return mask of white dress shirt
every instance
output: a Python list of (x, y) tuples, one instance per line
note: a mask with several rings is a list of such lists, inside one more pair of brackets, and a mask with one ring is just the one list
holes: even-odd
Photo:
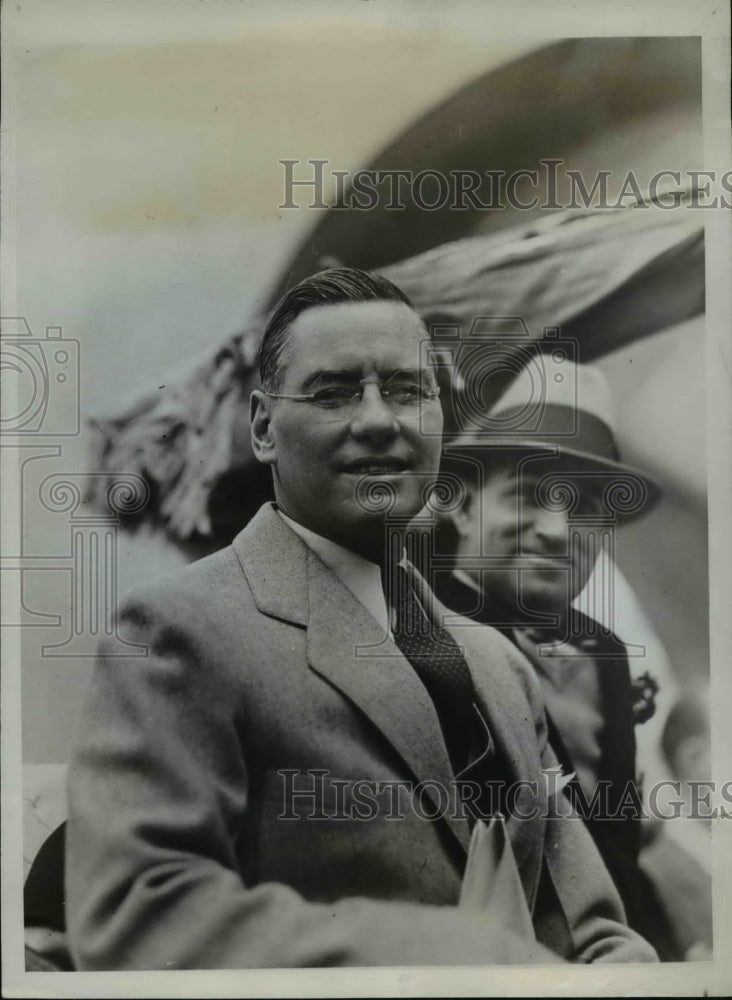
[(297, 523), (278, 509), (279, 515), (287, 524), (340, 580), (369, 612), (387, 634), (391, 635), (391, 617), (383, 589), (380, 569), (378, 565)]

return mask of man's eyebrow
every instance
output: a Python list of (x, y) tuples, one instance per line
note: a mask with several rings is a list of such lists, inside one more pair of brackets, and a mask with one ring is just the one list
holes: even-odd
[(320, 382), (325, 380), (338, 381), (358, 382), (358, 372), (343, 370), (317, 370), (309, 375), (303, 382), (302, 388), (307, 389)]
[(419, 368), (401, 369), (393, 370), (388, 373), (387, 378), (400, 377), (406, 377), (418, 379), (428, 374), (432, 376), (433, 374), (431, 368), (426, 367), (423, 369)]
[[(302, 385), (302, 389), (306, 390), (324, 381), (346, 382), (356, 384), (360, 382), (360, 372), (351, 370), (334, 370), (320, 369), (307, 376)], [(427, 365), (426, 368), (392, 369), (382, 374), (381, 379), (386, 382), (395, 377), (420, 379), (426, 377), (431, 381), (435, 380), (434, 371)]]

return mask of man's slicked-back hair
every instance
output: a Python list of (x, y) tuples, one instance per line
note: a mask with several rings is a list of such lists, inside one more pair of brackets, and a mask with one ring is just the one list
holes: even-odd
[(299, 315), (310, 308), (323, 305), (354, 302), (391, 301), (404, 304), (414, 310), (413, 305), (407, 296), (392, 282), (380, 275), (353, 268), (342, 267), (325, 270), (305, 279), (284, 294), (275, 307), (267, 323), (259, 349), (258, 362), (260, 380), (263, 390), (276, 393), (281, 387), (290, 327)]

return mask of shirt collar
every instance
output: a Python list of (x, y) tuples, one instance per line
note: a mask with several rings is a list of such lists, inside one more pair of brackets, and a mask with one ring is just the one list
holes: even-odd
[(278, 509), (278, 514), (287, 524), (341, 581), (370, 613), (386, 633), (390, 633), (390, 616), (382, 586), (381, 573), (378, 565), (332, 541), (314, 532), (295, 521)]

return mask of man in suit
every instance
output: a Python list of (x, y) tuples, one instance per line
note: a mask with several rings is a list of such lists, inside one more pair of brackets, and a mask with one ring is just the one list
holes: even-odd
[[(451, 573), (436, 573), (433, 583), (438, 599), (460, 614), (498, 629), (532, 662), (547, 708), (549, 739), (567, 774), (574, 774), (569, 788), (618, 887), (631, 925), (650, 940), (665, 959), (677, 959), (668, 924), (652, 887), (639, 868), (641, 794), (636, 791), (636, 756), (634, 726), (652, 716), (655, 681), (647, 673), (633, 683), (626, 648), (607, 620), (599, 621), (577, 609), (574, 602), (587, 586), (606, 545), (612, 547), (617, 524), (647, 512), (660, 498), (660, 489), (650, 476), (623, 463), (617, 447), (609, 388), (599, 370), (564, 359), (556, 379), (540, 355), (524, 366), (494, 406), (445, 449), (444, 473), (460, 481), (462, 492), (444, 527), (450, 534), (456, 562)], [(607, 570), (597, 574), (588, 603), (599, 616), (609, 616), (615, 604)]]
[[(624, 924), (621, 905), (589, 836), (545, 778), (557, 762), (547, 745), (543, 711), (530, 669), (504, 638), (488, 628), (441, 629), (431, 593), (399, 552), (391, 559), (392, 524), (405, 525), (420, 509), (438, 470), (442, 416), (434, 373), (420, 358), (426, 329), (401, 292), (384, 278), (337, 268), (304, 281), (283, 298), (267, 325), (260, 353), (261, 388), (252, 395), (251, 422), (254, 454), (272, 467), (277, 504), (264, 506), (231, 546), (129, 596), (120, 609), (120, 624), (129, 639), (147, 646), (144, 659), (100, 655), (71, 770), (66, 883), (69, 938), (75, 967), (82, 969), (211, 968), (654, 960), (654, 952)], [(513, 814), (477, 823), (461, 790), (490, 780), (511, 783)], [(474, 838), (469, 879), (462, 884), (472, 829)]]

